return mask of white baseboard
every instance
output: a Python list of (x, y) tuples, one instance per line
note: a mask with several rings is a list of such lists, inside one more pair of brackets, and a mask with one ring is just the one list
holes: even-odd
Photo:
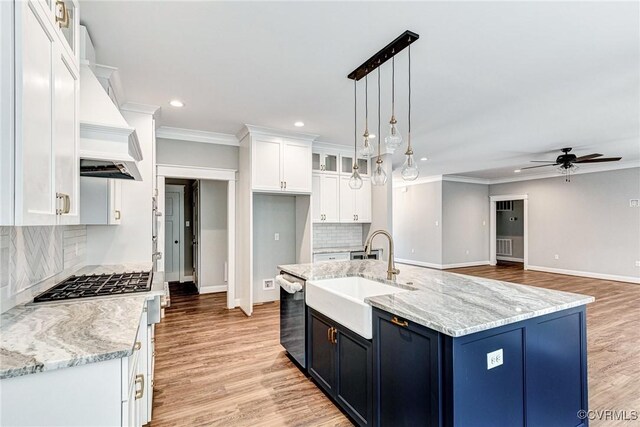
[(547, 267), (540, 266), (536, 266), (528, 265), (526, 269), (537, 271), (553, 273), (566, 275), (592, 278), (615, 281), (625, 282), (637, 284), (640, 284), (640, 277), (625, 276), (608, 274), (591, 272), (578, 271)]
[(193, 276), (185, 276), (181, 279), (183, 279), (183, 282), (193, 282)]
[(227, 285), (219, 285), (215, 286), (204, 286), (199, 288), (199, 293), (202, 294), (214, 293), (225, 292), (227, 291), (228, 287)]
[(444, 264), (441, 269), (449, 269), (467, 267), (490, 265), (490, 261), (486, 260), (484, 261), (475, 261), (460, 263)]
[(460, 263), (444, 264), (439, 264), (420, 261), (396, 258), (395, 261), (399, 263), (430, 268), (442, 270), (448, 269), (477, 266), (489, 265), (491, 261), (476, 261)]
[(519, 262), (523, 263), (525, 259), (521, 258), (505, 256), (497, 256), (496, 259), (498, 260), (514, 262)]

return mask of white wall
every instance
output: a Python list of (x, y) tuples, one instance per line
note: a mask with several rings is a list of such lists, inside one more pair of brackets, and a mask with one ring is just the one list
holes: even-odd
[(228, 261), (228, 232), (227, 209), (227, 199), (228, 183), (223, 181), (200, 180), (200, 247), (200, 274), (198, 285), (201, 292), (207, 287), (218, 286), (226, 286), (225, 275), (225, 265)]
[(157, 138), (157, 164), (164, 164), (213, 168), (234, 169), (238, 170), (238, 164), (239, 148), (236, 146), (227, 146), (223, 145), (188, 141), (173, 140)]
[(154, 162), (155, 152), (154, 143), (155, 133), (153, 116), (146, 114), (123, 110), (122, 114), (129, 124), (136, 129), (143, 156), (143, 160), (137, 164), (144, 181), (128, 181), (122, 183), (122, 209), (121, 224), (116, 226), (87, 226), (87, 261), (88, 265), (111, 264), (118, 264), (128, 262), (152, 262), (152, 203), (154, 180)]
[[(569, 184), (560, 177), (493, 185), (489, 189), (491, 195), (528, 194), (528, 207), (529, 264), (531, 268), (537, 267), (620, 276), (640, 281), (640, 268), (634, 265), (640, 258), (640, 208), (631, 208), (628, 200), (640, 198), (640, 168), (574, 175)], [(553, 259), (557, 253), (559, 260)]]
[(453, 264), (489, 262), (489, 194), (488, 185), (457, 182), (442, 181), (442, 263), (446, 267)]
[[(258, 194), (253, 195), (253, 241), (254, 245), (253, 256), (253, 293), (254, 303), (279, 300), (279, 289), (276, 285), (275, 290), (263, 290), (263, 279), (273, 279), (278, 274), (277, 265), (296, 263), (296, 196), (289, 196)], [(279, 241), (274, 239), (275, 233), (279, 233)]]
[(442, 265), (442, 181), (426, 183), (393, 188), (393, 233), (395, 245), (395, 257), (398, 259), (414, 261), (424, 265)]

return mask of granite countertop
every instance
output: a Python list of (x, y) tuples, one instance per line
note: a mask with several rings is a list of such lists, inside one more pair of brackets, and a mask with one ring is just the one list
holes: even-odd
[[(415, 290), (389, 295), (385, 295), (368, 298), (364, 301), (375, 307), (453, 337), (458, 337), (486, 330), (593, 302), (594, 298), (590, 296), (541, 288), (407, 265), (399, 265), (401, 272), (397, 277), (396, 284), (412, 286)], [(325, 263), (284, 265), (277, 267), (292, 275), (308, 280), (357, 276), (388, 283), (386, 277), (387, 261), (360, 260)]]
[[(112, 359), (126, 357), (132, 354), (139, 324), (143, 311), (145, 301), (158, 295), (166, 295), (163, 273), (154, 272), (152, 286), (149, 292), (129, 294), (110, 297), (98, 297), (62, 302), (21, 304), (0, 315), (0, 379), (69, 367)], [(116, 273), (128, 271), (148, 271), (152, 269), (152, 263), (80, 267), (74, 275)]]
[[(345, 252), (364, 251), (364, 244), (359, 246), (348, 246), (338, 247), (316, 248), (313, 249), (313, 254), (334, 253)], [(381, 248), (372, 248), (372, 250), (381, 250)]]

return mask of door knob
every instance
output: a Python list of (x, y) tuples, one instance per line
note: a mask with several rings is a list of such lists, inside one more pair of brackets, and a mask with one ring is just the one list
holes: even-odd
[(173, 243), (178, 244), (179, 243), (178, 240), (174, 240), (176, 241)]

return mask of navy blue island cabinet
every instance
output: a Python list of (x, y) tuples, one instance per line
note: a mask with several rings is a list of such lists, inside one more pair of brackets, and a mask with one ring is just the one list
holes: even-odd
[(373, 351), (371, 342), (309, 307), (307, 317), (309, 336), (308, 343), (308, 373), (325, 392), (360, 426), (373, 426)]
[(451, 337), (374, 308), (373, 315), (373, 329), (374, 421), (378, 426), (482, 427), (585, 427), (589, 421), (580, 419), (579, 411), (588, 410), (585, 307), (581, 306), (459, 337)]

